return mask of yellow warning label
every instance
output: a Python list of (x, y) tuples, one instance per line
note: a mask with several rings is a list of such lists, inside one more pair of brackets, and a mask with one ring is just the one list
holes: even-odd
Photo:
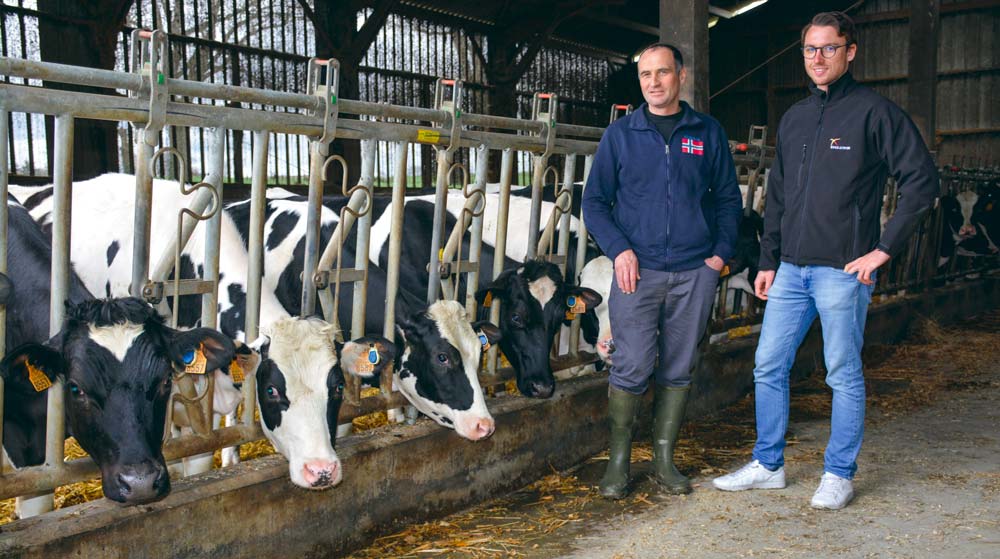
[(437, 143), (440, 139), (440, 131), (434, 130), (420, 129), (422, 130), (418, 130), (417, 137), (417, 141), (420, 143)]
[(24, 362), (29, 374), (29, 379), (36, 392), (41, 392), (51, 387), (52, 383), (46, 374), (42, 371), (34, 366), (30, 362), (26, 361)]

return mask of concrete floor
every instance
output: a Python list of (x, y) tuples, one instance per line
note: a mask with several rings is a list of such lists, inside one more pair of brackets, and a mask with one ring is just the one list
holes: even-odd
[(607, 463), (598, 458), (498, 499), (451, 516), (382, 538), (397, 545), (359, 550), (352, 556), (357, 559), (439, 557), (479, 559), (498, 557), (635, 559), (688, 557), (1000, 558), (1000, 396), (1000, 311), (945, 329), (928, 322), (901, 345), (868, 347), (865, 353), (869, 398), (865, 440), (855, 481), (856, 499), (842, 511), (818, 511), (808, 506), (822, 471), (822, 454), (828, 434), (829, 392), (823, 387), (821, 373), (793, 386), (790, 445), (786, 453), (787, 489), (777, 491), (721, 492), (711, 487), (711, 478), (745, 463), (753, 442), (752, 402), (748, 400), (692, 426), (690, 437), (715, 454), (681, 468), (695, 480), (695, 492), (686, 496), (662, 496), (648, 477), (650, 462), (633, 454), (634, 487), (628, 500), (613, 502), (597, 497), (596, 486)]

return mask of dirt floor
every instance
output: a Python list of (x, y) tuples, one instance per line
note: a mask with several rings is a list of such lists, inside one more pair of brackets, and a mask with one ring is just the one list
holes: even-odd
[(790, 485), (784, 490), (723, 493), (712, 489), (710, 479), (746, 461), (754, 438), (751, 396), (715, 416), (684, 427), (685, 443), (678, 453), (680, 469), (696, 479), (695, 492), (688, 496), (661, 496), (646, 476), (650, 466), (649, 445), (637, 445), (633, 453), (633, 495), (623, 502), (607, 502), (595, 492), (606, 458), (598, 456), (569, 472), (557, 472), (513, 494), (454, 515), (380, 538), (370, 547), (356, 552), (352, 558), (397, 557), (659, 558), (664, 557), (1000, 557), (1000, 405), (1000, 312), (945, 329), (924, 321), (904, 345), (869, 347), (865, 356), (869, 402), (866, 438), (855, 483), (856, 500), (843, 511), (816, 511), (807, 505), (822, 472), (822, 452), (828, 433), (829, 393), (822, 381), (822, 371), (794, 385), (786, 471)]

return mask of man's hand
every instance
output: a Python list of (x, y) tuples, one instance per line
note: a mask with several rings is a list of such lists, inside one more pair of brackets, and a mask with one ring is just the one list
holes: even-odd
[(706, 266), (716, 271), (721, 273), (725, 263), (719, 256), (713, 256), (704, 260)]
[(761, 270), (758, 273), (754, 282), (755, 295), (762, 300), (767, 300), (768, 298), (767, 294), (773, 283), (776, 274), (776, 270)]
[(857, 274), (858, 281), (865, 285), (871, 285), (875, 282), (871, 279), (871, 274), (880, 267), (890, 260), (890, 255), (879, 249), (875, 249), (867, 254), (847, 264), (844, 269), (845, 272), (851, 274)]
[(639, 274), (639, 267), (637, 258), (632, 249), (627, 249), (618, 255), (614, 262), (614, 269), (618, 285), (622, 292), (629, 295), (635, 291), (637, 281), (640, 279)]

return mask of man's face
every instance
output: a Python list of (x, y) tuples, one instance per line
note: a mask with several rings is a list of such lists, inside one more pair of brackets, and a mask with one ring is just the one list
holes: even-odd
[(686, 72), (682, 67), (678, 73), (672, 51), (667, 48), (654, 48), (643, 53), (638, 62), (638, 69), (641, 89), (644, 97), (651, 110), (672, 108), (678, 103), (681, 85), (685, 82)]
[[(854, 44), (837, 49), (833, 58), (825, 58), (820, 49), (812, 59), (805, 58), (804, 63), (807, 74), (819, 89), (826, 91), (829, 85), (835, 82), (847, 72), (849, 62), (854, 59), (857, 47)], [(838, 35), (836, 28), (829, 26), (818, 26), (812, 25), (806, 33), (803, 47), (813, 47), (819, 49), (826, 46), (836, 46), (845, 45), (847, 41), (845, 37)]]

